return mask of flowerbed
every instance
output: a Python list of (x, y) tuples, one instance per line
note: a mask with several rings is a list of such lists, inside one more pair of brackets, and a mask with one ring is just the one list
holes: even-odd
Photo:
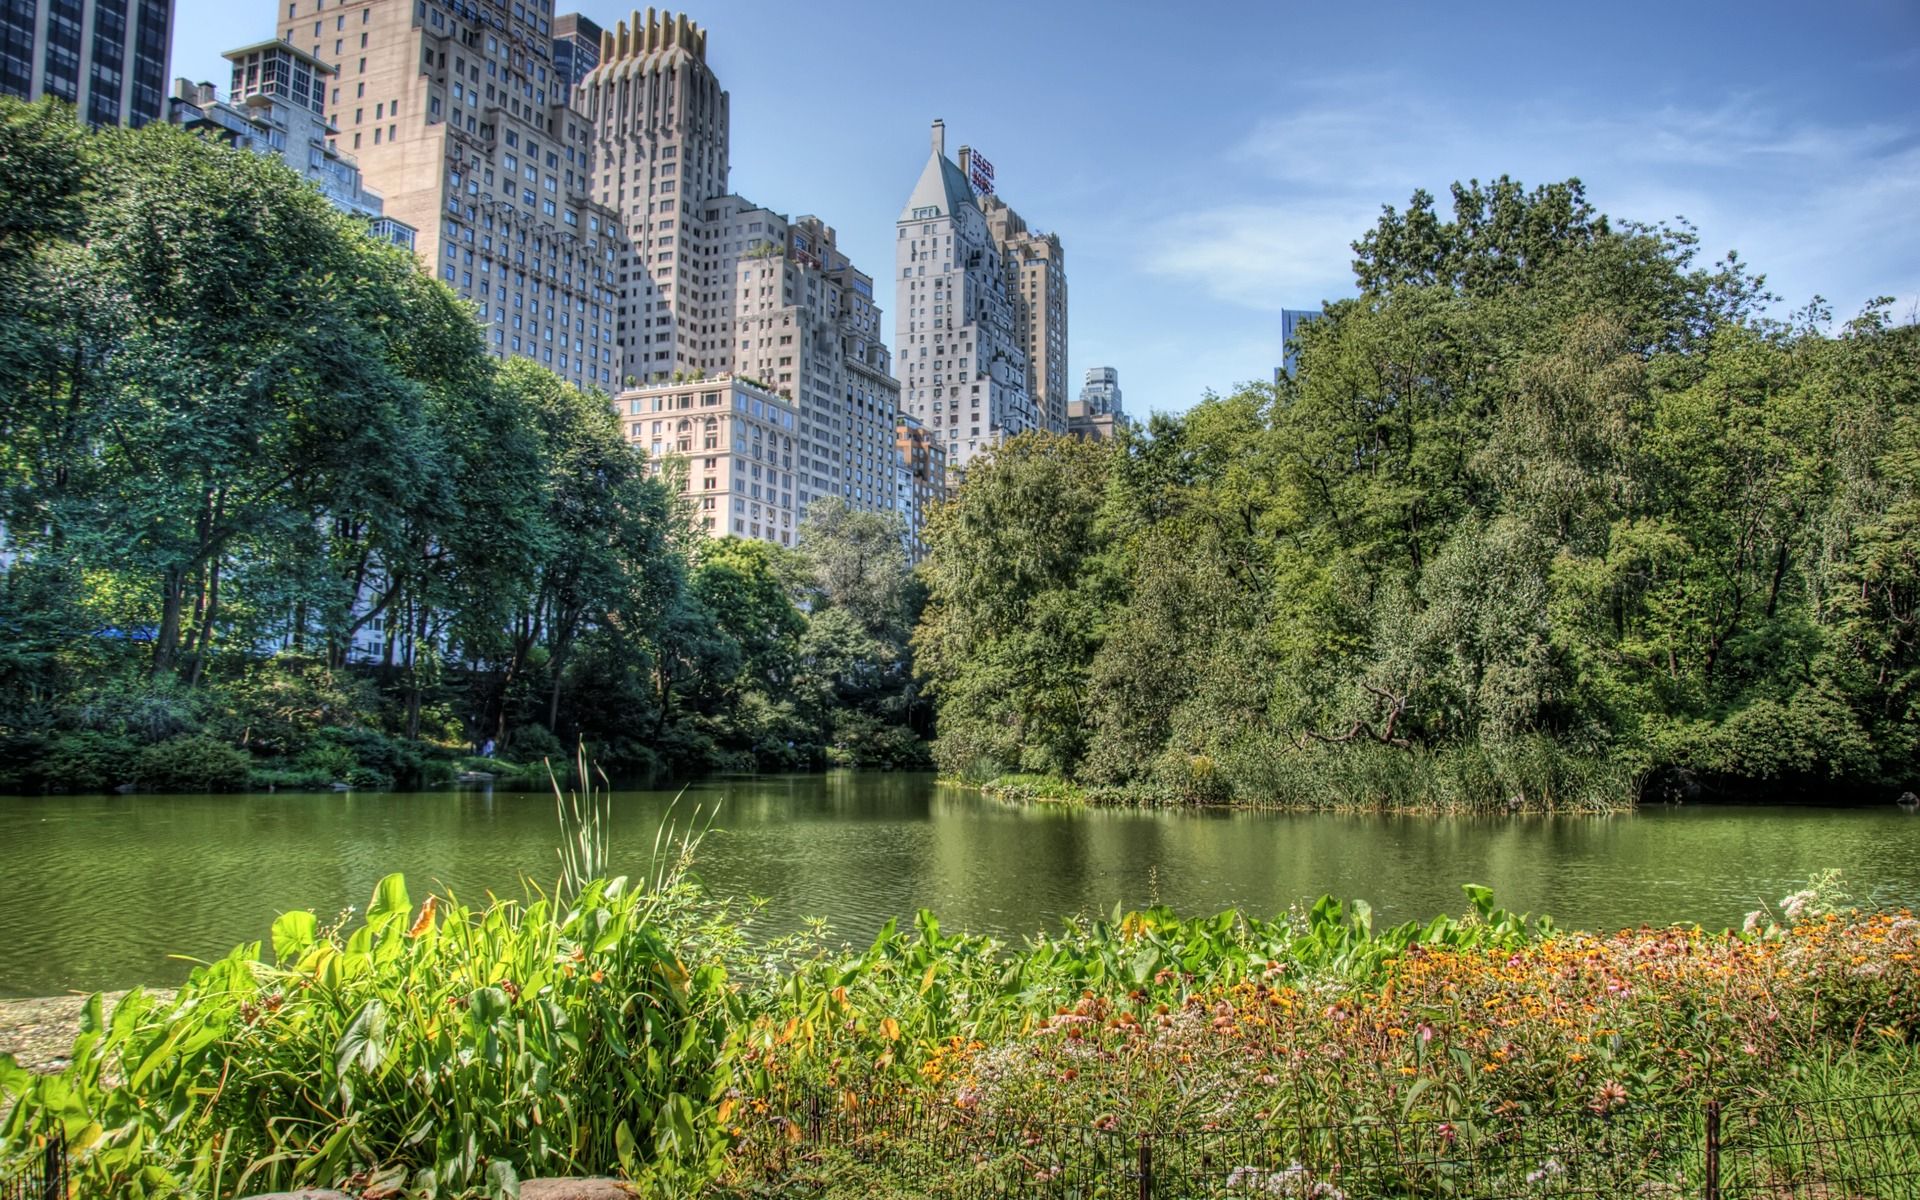
[[(792, 1138), (827, 1105), (835, 1138), (860, 1150), (835, 1175), (912, 1177), (916, 1160), (971, 1144), (986, 1164), (1012, 1129), (1016, 1170), (1048, 1177), (1046, 1143), (1078, 1130), (1126, 1146), (1135, 1135), (1386, 1127), (1427, 1136), (1444, 1149), (1487, 1132), (1503, 1142), (1552, 1126), (1624, 1140), (1609, 1154), (1660, 1156), (1652, 1139), (1696, 1139), (1708, 1097), (1746, 1104), (1913, 1087), (1920, 1074), (1920, 922), (1910, 913), (1828, 913), (1739, 934), (1650, 928), (1603, 935), (1544, 930), (1483, 903), (1469, 920), (1373, 933), (1366, 923), (1322, 908), (1286, 927), (1232, 920), (1230, 930), (1149, 913), (1087, 930), (1067, 948), (1043, 942), (990, 979), (963, 938), (887, 945), (822, 977), (826, 1002), (762, 1017), (742, 1057), (751, 1080), (739, 1094), (748, 1117)], [(893, 1112), (911, 1112), (921, 1131), (915, 1138), (887, 1138)], [(1201, 964), (1182, 966), (1180, 957), (1212, 934)], [(743, 1177), (765, 1168), (766, 1155), (748, 1152)], [(1096, 961), (1121, 965), (1119, 972), (1086, 969)], [(874, 975), (894, 985), (862, 987)]]

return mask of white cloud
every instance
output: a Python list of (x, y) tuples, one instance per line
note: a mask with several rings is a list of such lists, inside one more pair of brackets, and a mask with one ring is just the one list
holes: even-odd
[(1370, 79), (1330, 79), (1307, 85), (1296, 108), (1258, 120), (1219, 165), (1214, 203), (1151, 221), (1153, 249), (1141, 263), (1150, 276), (1194, 283), (1216, 300), (1264, 312), (1350, 291), (1350, 242), (1371, 227), (1383, 203), (1402, 205), (1416, 187), (1441, 197), (1452, 180), (1509, 174), (1530, 185), (1578, 175), (1598, 208), (1618, 218), (1657, 221), (1683, 215), (1699, 228), (1709, 258), (1734, 248), (1794, 307), (1820, 292), (1846, 317), (1873, 294), (1912, 297), (1920, 288), (1920, 232), (1913, 220), (1913, 198), (1920, 193), (1920, 121), (1900, 124), (1869, 116), (1850, 122), (1819, 122), (1750, 94), (1695, 108), (1667, 105), (1636, 112), (1623, 105), (1596, 117), (1559, 102), (1491, 112), (1465, 110), (1451, 96)]
[(1331, 294), (1350, 290), (1351, 240), (1373, 217), (1348, 205), (1307, 202), (1296, 204), (1247, 204), (1219, 207), (1169, 220), (1151, 241), (1153, 247), (1144, 260), (1145, 269), (1153, 274), (1197, 284), (1213, 296), (1252, 309), (1278, 312), (1281, 308), (1310, 306)]

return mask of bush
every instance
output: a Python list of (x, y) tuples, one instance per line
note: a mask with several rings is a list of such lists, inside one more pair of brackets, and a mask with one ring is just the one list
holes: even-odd
[(60, 711), (59, 723), (69, 729), (127, 737), (143, 744), (158, 743), (199, 729), (203, 721), (198, 710), (205, 702), (205, 693), (190, 692), (169, 677), (154, 680), (107, 680), (77, 694)]
[(329, 782), (344, 780), (348, 774), (358, 766), (358, 761), (349, 748), (330, 742), (322, 742), (303, 750), (293, 761), (294, 768), (302, 773), (324, 775)]
[(1009, 774), (997, 777), (981, 786), (982, 793), (996, 798), (1017, 801), (1042, 802), (1077, 805), (1086, 803), (1088, 799), (1086, 791), (1078, 785), (1053, 776), (1034, 774)]
[(283, 653), (251, 670), (245, 677), (223, 688), (231, 706), (217, 724), (216, 732), (255, 751), (284, 756), (297, 754), (313, 744), (323, 730), (337, 728), (378, 710), (378, 697), (372, 685), (344, 671), (334, 671), (317, 660)]
[(352, 788), (363, 790), (381, 789), (393, 786), (392, 778), (368, 767), (355, 767), (346, 773), (345, 782)]
[(351, 759), (337, 778), (348, 779), (355, 767), (371, 772), (386, 781), (381, 784), (367, 786), (418, 786), (424, 761), (418, 749), (412, 744), (374, 729), (355, 727), (330, 727), (320, 731), (317, 745), (345, 751)]
[(459, 769), (454, 763), (444, 759), (432, 758), (422, 760), (419, 773), (419, 786), (430, 787), (450, 783), (457, 777)]
[(53, 735), (34, 769), (47, 788), (74, 793), (102, 792), (135, 780), (140, 751), (133, 740), (125, 736), (89, 731), (79, 731)]
[(879, 767), (885, 769), (916, 769), (928, 766), (931, 760), (930, 748), (905, 726), (886, 723), (868, 714), (849, 710), (838, 715), (834, 725), (835, 747), (832, 756), (840, 765)]
[(139, 752), (135, 765), (135, 780), (145, 788), (163, 791), (232, 791), (244, 789), (250, 780), (251, 760), (245, 752), (202, 735), (189, 735), (150, 746)]
[(568, 757), (568, 750), (555, 735), (539, 724), (530, 724), (511, 731), (499, 748), (500, 752), (510, 756), (517, 761), (537, 764), (543, 759), (553, 760), (557, 765), (560, 760)]

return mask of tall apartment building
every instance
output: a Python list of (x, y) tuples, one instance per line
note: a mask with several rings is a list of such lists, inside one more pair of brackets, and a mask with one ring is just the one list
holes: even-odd
[(756, 382), (736, 375), (719, 378), (654, 384), (625, 390), (614, 399), (615, 410), (625, 425), (630, 443), (646, 452), (653, 467), (678, 475), (677, 487), (691, 509), (696, 527), (714, 537), (740, 536), (792, 547), (803, 512), (795, 504), (796, 405)]
[[(626, 340), (644, 386), (717, 377), (752, 381), (795, 406), (796, 426), (792, 506), (800, 517), (817, 498), (839, 496), (858, 509), (888, 509), (894, 505), (893, 422), (899, 400), (870, 279), (838, 249), (833, 229), (815, 217), (793, 219), (728, 192), (729, 98), (706, 61), (706, 33), (684, 17), (647, 11), (603, 36), (599, 66), (581, 81), (575, 102), (595, 131), (595, 195), (623, 219), (633, 252), (621, 275), (627, 298)], [(734, 532), (722, 521), (715, 532)]]
[(599, 65), (577, 87), (574, 101), (593, 137), (594, 170), (587, 182), (598, 202), (615, 211), (633, 249), (620, 274), (629, 301), (624, 331), (642, 382), (698, 371), (724, 372), (732, 336), (715, 317), (713, 306), (726, 299), (733, 273), (726, 254), (700, 221), (703, 202), (728, 195), (728, 98), (706, 61), (706, 33), (684, 16), (647, 11), (644, 22), (638, 12), (603, 35)]
[[(1008, 290), (1013, 303), (1016, 334), (1021, 338), (1027, 357), (1027, 389), (1045, 428), (1057, 433), (1066, 432), (1068, 420), (1067, 286), (1062, 243), (1057, 235), (1030, 230), (1026, 222), (997, 195), (989, 192), (978, 199), (1008, 277)], [(959, 164), (964, 176), (976, 177), (968, 168), (972, 150), (962, 146)]]
[(614, 392), (631, 372), (618, 338), (621, 315), (620, 262), (629, 252), (619, 220), (590, 196), (593, 144), (590, 125), (567, 106), (567, 86), (554, 65), (550, 0), (275, 0), (279, 36), (336, 69), (326, 84), (326, 106), (339, 150), (355, 156), (368, 185), (384, 195), (386, 215), (417, 229), (415, 249), (424, 266), (474, 304), (490, 347), (498, 356), (528, 356), (577, 385)]
[(896, 425), (896, 471), (898, 494), (896, 507), (907, 523), (906, 540), (910, 561), (917, 565), (929, 553), (923, 534), (933, 507), (948, 498), (945, 444), (915, 418), (903, 413), (898, 417)]
[(600, 46), (604, 33), (598, 25), (582, 15), (571, 13), (558, 16), (553, 22), (553, 63), (555, 71), (569, 90), (578, 85), (588, 72), (598, 65)]
[(164, 118), (173, 20), (173, 0), (5, 0), (0, 3), (0, 93), (31, 100), (50, 95), (73, 105), (78, 114), (92, 126), (117, 125), (135, 127)]
[(337, 208), (365, 219), (374, 236), (412, 250), (415, 230), (384, 215), (383, 198), (367, 189), (355, 160), (335, 148), (335, 130), (325, 117), (325, 95), (333, 67), (284, 42), (274, 41), (231, 50), (223, 55), (232, 65), (230, 97), (223, 102), (212, 83), (177, 79), (167, 114), (171, 123), (218, 138), (238, 148), (278, 157), (320, 190)]
[(933, 122), (930, 156), (897, 222), (895, 336), (903, 409), (945, 443), (949, 470), (958, 472), (977, 454), (1006, 439), (1048, 425), (1028, 393), (1028, 359), (1002, 254), (966, 174), (944, 153), (944, 122)]
[(1079, 395), (1078, 401), (1089, 415), (1124, 415), (1122, 392), (1119, 386), (1117, 368), (1099, 366), (1087, 369), (1084, 378), (1084, 385)]
[(1068, 434), (1081, 440), (1104, 441), (1113, 439), (1128, 423), (1122, 405), (1122, 395), (1116, 369), (1111, 367), (1095, 367), (1087, 370), (1084, 385), (1078, 398), (1068, 405)]

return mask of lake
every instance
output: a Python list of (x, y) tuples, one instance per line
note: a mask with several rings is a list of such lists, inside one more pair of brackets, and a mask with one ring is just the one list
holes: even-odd
[[(1610, 817), (1442, 818), (1189, 811), (1074, 810), (1001, 804), (924, 775), (844, 773), (713, 779), (691, 787), (675, 812), (719, 805), (699, 871), (717, 893), (767, 898), (758, 928), (771, 935), (821, 916), (848, 942), (868, 941), (886, 918), (932, 907), (946, 927), (1018, 937), (1072, 916), (1163, 902), (1190, 916), (1234, 906), (1269, 916), (1324, 893), (1368, 899), (1384, 921), (1463, 911), (1461, 882), (1487, 883), (1506, 907), (1553, 915), (1563, 926), (1608, 929), (1644, 923), (1694, 922), (1725, 928), (1825, 868), (1840, 868), (1858, 898), (1920, 906), (1920, 815), (1899, 808), (1657, 807)], [(170, 956), (216, 957), (240, 942), (265, 938), (276, 913), (311, 908), (326, 921), (351, 904), (364, 906), (378, 877), (405, 871), (416, 898), (439, 886), (476, 901), (488, 890), (518, 898), (528, 876), (550, 887), (558, 871), (552, 796), (465, 789), (440, 793), (0, 798), (0, 997), (178, 981), (189, 968)], [(613, 860), (617, 871), (641, 873), (673, 794), (623, 791), (614, 796)]]

